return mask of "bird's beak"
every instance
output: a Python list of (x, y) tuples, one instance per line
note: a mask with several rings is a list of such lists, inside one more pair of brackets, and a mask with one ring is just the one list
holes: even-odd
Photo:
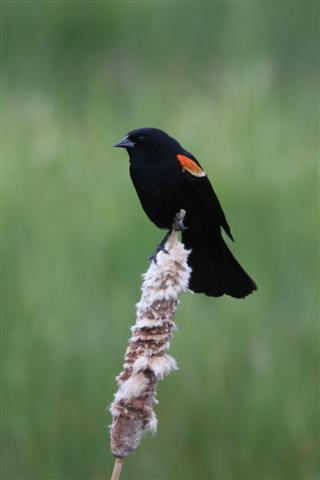
[(113, 145), (113, 147), (128, 148), (133, 148), (135, 145), (135, 143), (131, 141), (128, 137), (128, 136), (123, 137), (120, 141)]

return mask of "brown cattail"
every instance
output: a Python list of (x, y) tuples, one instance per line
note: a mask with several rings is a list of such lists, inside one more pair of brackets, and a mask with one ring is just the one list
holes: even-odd
[[(159, 251), (156, 257), (156, 263), (152, 262), (144, 276), (141, 299), (137, 306), (137, 315), (136, 324), (131, 328), (132, 334), (125, 356), (125, 361), (123, 370), (117, 378), (119, 388), (110, 409), (113, 417), (111, 428), (111, 446), (112, 454), (118, 458), (123, 458), (135, 450), (139, 444), (143, 434), (149, 431), (155, 433), (157, 426), (157, 418), (152, 406), (157, 403), (156, 396), (156, 383), (177, 368), (175, 359), (166, 353), (175, 325), (173, 318), (177, 307), (179, 294), (187, 289), (191, 270), (187, 263), (189, 252), (177, 238), (177, 233), (173, 232), (165, 245), (167, 252)], [(186, 212), (180, 211), (180, 219), (182, 220)]]

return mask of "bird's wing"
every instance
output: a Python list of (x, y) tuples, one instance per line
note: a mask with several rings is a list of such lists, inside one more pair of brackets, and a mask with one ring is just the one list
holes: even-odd
[(199, 199), (204, 208), (215, 218), (217, 222), (224, 230), (229, 237), (234, 241), (231, 230), (221, 206), (218, 198), (205, 172), (198, 161), (197, 161), (193, 155), (188, 152), (184, 151), (183, 154), (178, 154), (177, 158), (185, 175), (185, 178), (188, 185)]

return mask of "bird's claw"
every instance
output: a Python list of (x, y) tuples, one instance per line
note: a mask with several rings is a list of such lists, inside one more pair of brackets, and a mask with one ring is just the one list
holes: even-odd
[(157, 264), (157, 254), (161, 251), (162, 251), (167, 254), (169, 254), (168, 250), (165, 249), (164, 245), (159, 245), (156, 249), (154, 253), (149, 257), (149, 261), (150, 263), (155, 262), (153, 263)]
[(175, 231), (180, 231), (184, 232), (188, 227), (184, 225), (183, 220), (180, 219), (180, 215), (181, 214), (177, 213), (174, 218), (172, 226), (172, 229)]
[(175, 215), (172, 226), (172, 230), (168, 231), (160, 243), (157, 247), (154, 253), (150, 256), (149, 261), (150, 263), (155, 262), (153, 263), (157, 264), (157, 254), (162, 250), (165, 254), (169, 254), (168, 250), (165, 247), (167, 241), (172, 233), (172, 231), (177, 231), (175, 232), (181, 231), (185, 231), (188, 227), (184, 225), (183, 221), (183, 217), (180, 216), (180, 212)]

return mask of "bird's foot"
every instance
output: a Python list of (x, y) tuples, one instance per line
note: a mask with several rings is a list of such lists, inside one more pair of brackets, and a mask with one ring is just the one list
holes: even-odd
[(172, 229), (166, 233), (166, 234), (160, 243), (157, 247), (154, 253), (150, 256), (149, 261), (150, 263), (153, 262), (157, 264), (157, 254), (161, 251), (162, 251), (167, 254), (169, 254), (168, 250), (165, 247), (166, 243), (168, 240), (173, 231), (177, 231), (175, 232), (181, 231), (185, 231), (188, 227), (184, 225), (183, 220), (185, 212), (181, 217), (181, 215), (182, 209), (181, 212), (177, 213), (174, 218), (172, 226)]
[(182, 219), (181, 221), (180, 212), (175, 215), (172, 226), (172, 230), (177, 231), (185, 231), (188, 227), (184, 225), (183, 221)]
[(169, 252), (165, 249), (165, 245), (168, 239), (171, 232), (168, 232), (164, 237), (160, 243), (157, 247), (154, 253), (150, 256), (149, 261), (150, 263), (153, 262), (156, 264), (157, 264), (157, 254), (161, 251), (162, 251), (167, 254), (169, 254)]
[(155, 262), (153, 263), (157, 264), (157, 254), (161, 251), (162, 251), (167, 254), (169, 254), (169, 252), (163, 247), (165, 246), (161, 247), (160, 246), (158, 247), (157, 247), (154, 253), (154, 254), (149, 257), (149, 261), (150, 263)]

